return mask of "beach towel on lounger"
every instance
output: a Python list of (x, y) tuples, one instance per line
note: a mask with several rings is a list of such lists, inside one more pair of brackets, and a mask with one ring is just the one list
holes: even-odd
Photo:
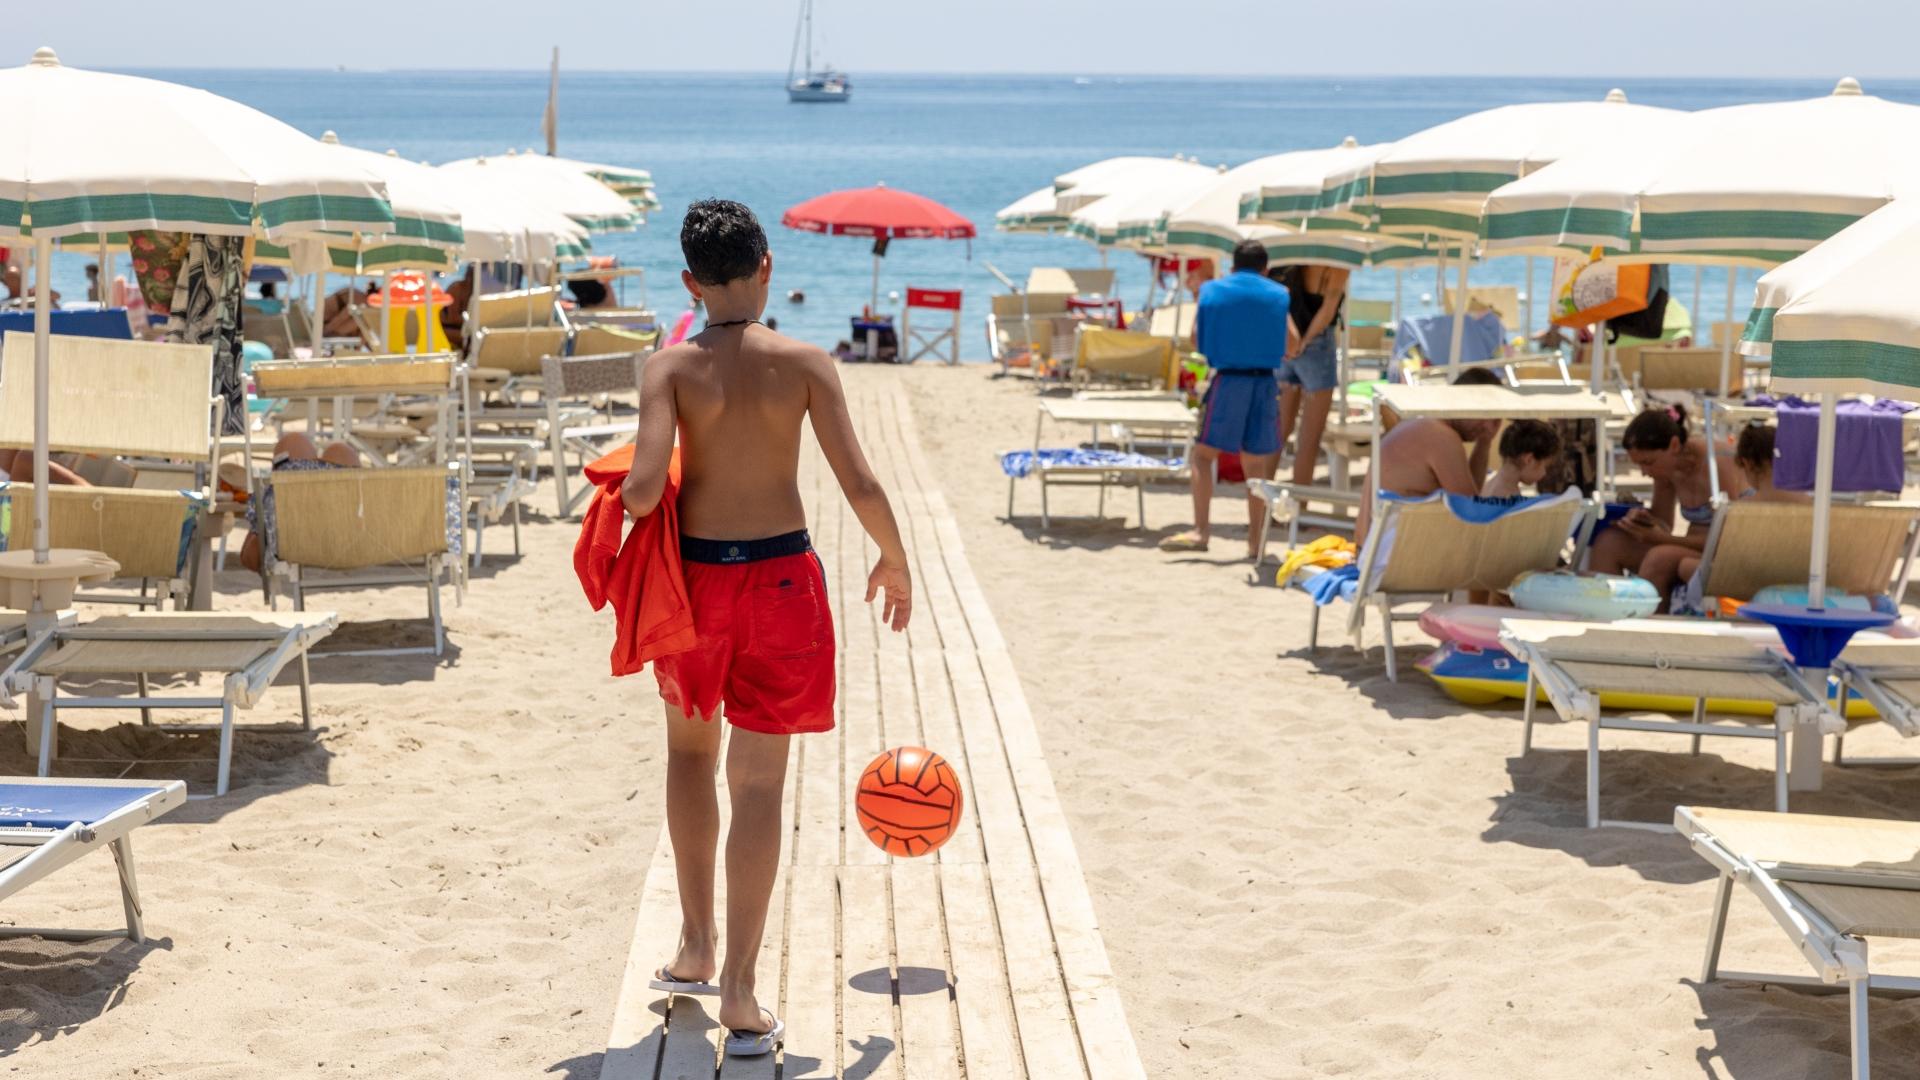
[(1178, 469), (1182, 464), (1182, 459), (1154, 457), (1127, 451), (1074, 448), (1049, 448), (1037, 450), (1016, 450), (1004, 452), (1000, 455), (1001, 468), (1008, 477), (1018, 479), (1030, 475), (1035, 468), (1067, 467), (1154, 468)]

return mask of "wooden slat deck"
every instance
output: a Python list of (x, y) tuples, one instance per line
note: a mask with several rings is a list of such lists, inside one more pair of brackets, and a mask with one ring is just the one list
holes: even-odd
[[(874, 553), (815, 446), (803, 452), (801, 485), (811, 496), (815, 544), (827, 568), (840, 646), (839, 723), (833, 733), (796, 738), (787, 791), (788, 834), (758, 974), (759, 993), (788, 1023), (784, 1047), (763, 1060), (724, 1060), (713, 1000), (668, 995), (647, 987), (652, 970), (671, 956), (680, 929), (671, 851), (664, 827), (643, 887), (632, 946), (600, 1075), (603, 1080), (882, 1078), (886, 1080), (1067, 1080), (1134, 1080), (1145, 1076), (1116, 988), (1078, 859), (1012, 659), (963, 552), (956, 522), (932, 480), (897, 373), (874, 372), (847, 387), (866, 452), (894, 500), (914, 563), (917, 611), (905, 636), (886, 631), (862, 597)], [(928, 859), (892, 859), (868, 842), (853, 820), (851, 782), (881, 748), (906, 743), (926, 744), (952, 760), (966, 787), (966, 824), (944, 848)]]

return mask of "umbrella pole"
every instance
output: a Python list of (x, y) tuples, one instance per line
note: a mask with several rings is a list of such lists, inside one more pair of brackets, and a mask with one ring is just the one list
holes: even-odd
[[(35, 239), (34, 292), (34, 453), (32, 469), (34, 520), (33, 545), (35, 565), (49, 562), (48, 504), (49, 464), (48, 428), (49, 424), (50, 315), (51, 307), (50, 268), (52, 253), (52, 237), (44, 232), (38, 232)], [(40, 600), (36, 592), (34, 603), (39, 608)]]
[(1523, 310), (1523, 338), (1531, 343), (1533, 326), (1533, 292), (1535, 272), (1535, 257), (1530, 255), (1525, 258), (1525, 280), (1522, 298)]
[(1457, 272), (1458, 286), (1456, 292), (1451, 333), (1449, 360), (1450, 366), (1457, 367), (1461, 364), (1465, 321), (1469, 306), (1469, 276), (1470, 254), (1468, 241), (1461, 241), (1459, 265)]
[[(1733, 336), (1729, 328), (1729, 332), (1722, 334), (1721, 351), (1721, 368), (1719, 389), (1724, 393), (1728, 385), (1732, 368)], [(1737, 278), (1737, 267), (1729, 265), (1727, 269), (1727, 281), (1725, 303), (1725, 321), (1729, 324), (1733, 321), (1735, 310), (1735, 293)]]
[(1698, 337), (1698, 322), (1704, 315), (1702, 307), (1702, 291), (1704, 272), (1704, 266), (1696, 263), (1693, 283), (1692, 296), (1692, 305), (1690, 309), (1690, 315), (1696, 323), (1696, 342)]
[(312, 359), (319, 359), (322, 354), (325, 330), (324, 323), (325, 289), (326, 271), (317, 269), (313, 276), (312, 312), (310, 330), (310, 354)]
[(1825, 600), (1837, 417), (1837, 394), (1830, 390), (1821, 395), (1818, 425), (1812, 539), (1808, 583), (1808, 606), (1814, 609), (1823, 609)]
[(878, 362), (878, 332), (874, 325), (878, 316), (878, 288), (881, 260), (881, 256), (876, 253), (873, 257), (872, 282), (870, 301), (868, 309), (868, 326), (866, 334), (866, 358), (869, 363)]

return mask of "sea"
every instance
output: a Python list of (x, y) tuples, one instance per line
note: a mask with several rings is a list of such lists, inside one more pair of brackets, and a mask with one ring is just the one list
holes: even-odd
[[(1072, 168), (1118, 154), (1175, 155), (1228, 166), (1282, 151), (1331, 146), (1350, 135), (1364, 143), (1392, 140), (1471, 112), (1517, 102), (1600, 99), (1616, 85), (1638, 103), (1690, 109), (1825, 95), (1832, 80), (1748, 79), (1369, 77), (1333, 78), (1152, 77), (1096, 75), (854, 75), (852, 100), (844, 104), (789, 104), (782, 74), (665, 74), (563, 70), (559, 86), (558, 150), (563, 156), (651, 170), (663, 205), (639, 230), (594, 236), (594, 251), (647, 271), (648, 302), (669, 322), (687, 307), (676, 231), (688, 202), (717, 195), (752, 207), (768, 229), (774, 257), (774, 295), (768, 313), (784, 331), (831, 349), (870, 297), (871, 242), (797, 232), (779, 226), (784, 209), (820, 193), (881, 183), (933, 197), (972, 220), (981, 234), (971, 241), (894, 241), (880, 269), (881, 308), (893, 308), (909, 286), (963, 291), (963, 357), (984, 359), (987, 298), (1038, 266), (1100, 266), (1101, 252), (1073, 236), (995, 233), (994, 212)], [(247, 103), (315, 136), (331, 129), (344, 143), (435, 163), (541, 145), (546, 71), (174, 70), (132, 72), (192, 85)], [(1109, 250), (1118, 295), (1134, 308), (1148, 295), (1147, 260), (1132, 252)], [(1407, 313), (1436, 310), (1435, 270), (1408, 269), (1400, 286)], [(1473, 267), (1473, 283), (1526, 287), (1526, 259), (1507, 256)], [(1393, 270), (1356, 273), (1351, 290), (1359, 297), (1391, 299), (1396, 289)], [(1920, 81), (1864, 80), (1867, 93), (1920, 104)], [(1704, 321), (1723, 317), (1725, 271), (1704, 271)], [(55, 282), (69, 295), (84, 295), (81, 257), (58, 257)], [(1744, 316), (1758, 272), (1744, 269), (1735, 278), (1738, 310)], [(1676, 267), (1672, 292), (1685, 304), (1693, 301), (1694, 271)], [(1540, 259), (1532, 287), (1544, 297), (1550, 271)]]

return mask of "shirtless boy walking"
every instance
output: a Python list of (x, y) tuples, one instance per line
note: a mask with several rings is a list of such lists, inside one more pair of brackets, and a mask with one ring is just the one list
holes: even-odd
[[(638, 436), (622, 502), (637, 519), (655, 510), (662, 497), (677, 433), (681, 447), (680, 542), (697, 641), (693, 650), (660, 658), (655, 667), (667, 720), (667, 825), (675, 859), (683, 920), (679, 949), (650, 985), (675, 992), (718, 994), (727, 1054), (768, 1054), (782, 1037), (783, 1023), (757, 998), (754, 975), (783, 836), (781, 796), (791, 736), (832, 729), (835, 691), (834, 636), (821, 563), (811, 548), (797, 477), (802, 421), (808, 421), (847, 499), (881, 554), (867, 581), (867, 601), (884, 594), (883, 620), (896, 632), (906, 628), (911, 611), (911, 584), (902, 540), (888, 500), (859, 447), (835, 366), (826, 353), (760, 326), (772, 269), (765, 233), (748, 208), (730, 200), (704, 200), (689, 206), (681, 232), (684, 286), (709, 314), (704, 331), (647, 359), (642, 377)], [(720, 714), (733, 728), (726, 764), (732, 816), (726, 849), (727, 899), (725, 948), (720, 950), (713, 895), (719, 819), (714, 778), (721, 742)]]

